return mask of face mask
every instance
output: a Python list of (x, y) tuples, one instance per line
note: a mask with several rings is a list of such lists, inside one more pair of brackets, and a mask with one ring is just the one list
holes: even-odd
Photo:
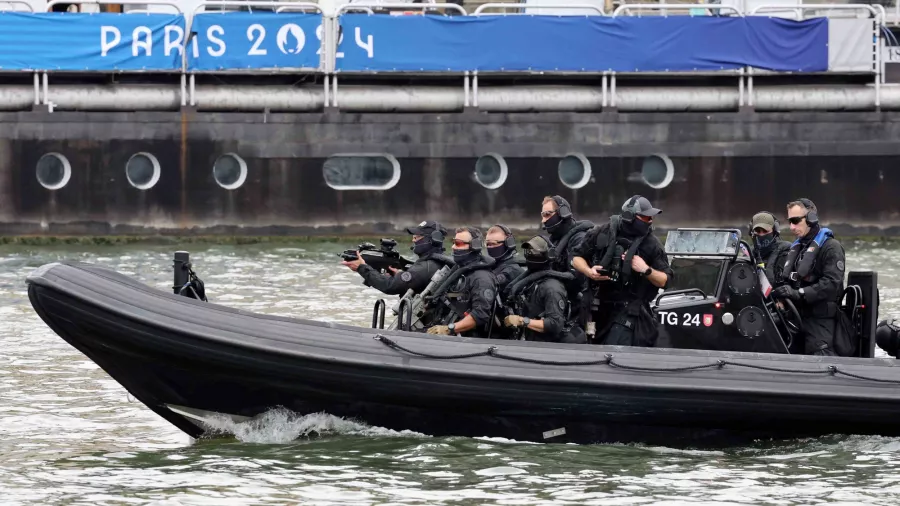
[(495, 259), (501, 258), (508, 252), (508, 248), (505, 244), (501, 244), (501, 245), (493, 247), (488, 247), (487, 250), (489, 256)]
[(770, 233), (763, 236), (755, 235), (753, 236), (753, 240), (758, 249), (762, 251), (767, 249), (771, 247), (775, 243), (776, 239), (774, 233)]
[(542, 261), (530, 260), (526, 257), (526, 266), (529, 272), (535, 272), (543, 270), (547, 270), (549, 267), (549, 261)]
[(623, 222), (622, 231), (627, 235), (633, 237), (642, 237), (650, 232), (651, 224), (643, 221), (635, 217), (631, 222)]
[(550, 217), (547, 221), (542, 223), (542, 229), (549, 231), (558, 226), (563, 221), (558, 213)]
[(410, 248), (416, 255), (421, 256), (431, 251), (432, 247), (430, 238), (426, 237), (422, 239), (413, 243), (415, 244)]
[(464, 266), (469, 264), (477, 260), (481, 253), (468, 249), (465, 250), (453, 250), (453, 256), (455, 264), (460, 266)]

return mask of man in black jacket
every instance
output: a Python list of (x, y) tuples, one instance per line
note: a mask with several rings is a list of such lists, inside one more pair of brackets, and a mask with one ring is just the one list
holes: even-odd
[(542, 228), (548, 233), (552, 244), (550, 252), (551, 268), (559, 272), (568, 272), (574, 274), (574, 280), (566, 284), (568, 299), (572, 305), (572, 311), (574, 319), (584, 329), (588, 319), (590, 308), (590, 297), (587, 293), (588, 279), (580, 272), (573, 268), (571, 263), (587, 232), (595, 225), (589, 221), (576, 221), (570, 205), (566, 199), (557, 195), (545, 197), (542, 202)]
[(509, 283), (521, 274), (526, 269), (519, 263), (515, 238), (509, 228), (500, 223), (489, 228), (486, 237), (486, 248), (489, 256), (495, 260), (493, 272), (497, 280), (498, 288), (498, 293), (502, 296)]
[(362, 276), (365, 285), (372, 287), (388, 295), (403, 295), (411, 288), (416, 295), (425, 289), (436, 272), (446, 265), (452, 265), (452, 260), (444, 254), (444, 239), (448, 231), (436, 221), (424, 221), (417, 226), (406, 228), (407, 232), (412, 235), (412, 245), (410, 249), (418, 256), (417, 260), (404, 271), (392, 270), (391, 274), (383, 274), (365, 263), (361, 255), (355, 261), (342, 261), (342, 263)]
[(564, 283), (573, 279), (573, 274), (557, 272), (550, 268), (550, 243), (543, 237), (537, 236), (524, 243), (523, 247), (527, 268), (527, 274), (510, 285), (509, 304), (513, 313), (504, 318), (504, 325), (509, 328), (521, 329), (521, 338), (525, 340), (573, 343), (586, 343), (587, 339), (582, 329), (570, 321), (570, 308)]
[(612, 216), (609, 223), (594, 227), (587, 235), (579, 248), (573, 261), (573, 266), (591, 280), (594, 295), (591, 308), (596, 333), (595, 342), (602, 344), (653, 347), (658, 337), (658, 323), (650, 311), (650, 303), (674, 275), (662, 244), (652, 233), (651, 225), (655, 216), (663, 211), (652, 206), (649, 200), (636, 194), (623, 204), (621, 214)]
[(470, 337), (490, 337), (497, 293), (497, 282), (491, 270), (495, 263), (494, 259), (483, 256), (484, 238), (479, 229), (472, 227), (457, 228), (453, 244), (453, 259), (456, 265), (435, 291), (432, 302), (437, 306), (437, 320), (442, 323), (431, 327), (426, 331), (430, 334), (447, 335), (455, 334)]
[(776, 298), (790, 300), (796, 305), (801, 315), (805, 354), (831, 356), (835, 355), (850, 356), (856, 351), (846, 324), (846, 317), (839, 307), (844, 288), (845, 254), (842, 245), (835, 239), (831, 230), (820, 225), (817, 208), (811, 200), (802, 198), (788, 203), (787, 208), (791, 231), (798, 238), (791, 246), (785, 262), (781, 280), (783, 284), (774, 290), (773, 294)]
[(759, 261), (759, 266), (763, 269), (770, 284), (774, 287), (780, 286), (784, 267), (791, 244), (781, 239), (780, 232), (780, 223), (773, 213), (762, 211), (754, 215), (750, 223), (749, 230), (752, 240), (754, 257)]

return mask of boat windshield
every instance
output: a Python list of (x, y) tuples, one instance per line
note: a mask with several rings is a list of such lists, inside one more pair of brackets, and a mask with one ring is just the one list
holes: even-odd
[(665, 245), (665, 252), (670, 255), (684, 254), (701, 255), (716, 255), (731, 256), (736, 254), (740, 238), (736, 230), (713, 230), (679, 229), (668, 232)]
[(671, 266), (675, 274), (670, 284), (666, 287), (666, 291), (671, 291), (695, 288), (702, 290), (707, 295), (716, 296), (720, 274), (727, 260), (716, 258), (706, 258), (676, 257), (671, 260)]

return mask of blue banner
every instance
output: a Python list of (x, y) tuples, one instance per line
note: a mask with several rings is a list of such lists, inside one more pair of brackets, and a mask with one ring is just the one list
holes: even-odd
[(256, 13), (233, 12), (229, 13), (203, 13), (194, 17), (191, 31), (194, 35), (188, 62), (188, 70), (209, 71), (225, 70), (300, 69), (316, 69), (320, 67), (320, 49), (322, 45), (322, 16), (318, 14), (290, 13)]
[(667, 17), (493, 16), (471, 17), (347, 15), (341, 16), (342, 36), (339, 42), (336, 69), (346, 71), (511, 71), (624, 72), (717, 71), (750, 66), (768, 70), (802, 72), (826, 71), (828, 67), (828, 24), (825, 18), (797, 21), (765, 17), (671, 16)]
[(171, 14), (59, 13), (25, 13), (0, 11), (0, 71), (38, 70), (91, 71), (173, 71), (181, 68), (181, 50), (184, 31), (184, 16)]

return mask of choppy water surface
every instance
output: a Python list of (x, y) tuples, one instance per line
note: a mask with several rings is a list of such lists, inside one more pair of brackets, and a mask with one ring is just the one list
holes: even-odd
[[(837, 436), (758, 445), (721, 451), (695, 451), (633, 445), (571, 445), (522, 443), (484, 438), (438, 438), (371, 427), (321, 414), (302, 417), (275, 410), (250, 424), (221, 426), (235, 437), (193, 441), (133, 399), (99, 368), (56, 336), (31, 310), (23, 279), (35, 267), (65, 258), (105, 264), (160, 289), (170, 288), (172, 247), (134, 247), (0, 248), (0, 504), (355, 504), (761, 504), (859, 503), (892, 505), (900, 501), (900, 438)], [(351, 245), (307, 244), (295, 246), (193, 247), (192, 254), (211, 301), (258, 312), (367, 325), (378, 292), (361, 286), (359, 277), (338, 264), (335, 253)], [(882, 301), (881, 317), (900, 313), (900, 251), (873, 243), (848, 248), (848, 268), (879, 270)]]

